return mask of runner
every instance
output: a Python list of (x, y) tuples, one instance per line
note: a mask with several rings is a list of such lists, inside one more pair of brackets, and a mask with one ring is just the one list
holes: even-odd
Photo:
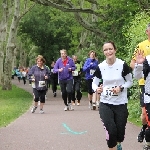
[[(122, 150), (121, 144), (124, 140), (125, 132), (125, 128), (127, 121), (128, 115), (127, 102), (128, 104), (127, 93), (127, 88), (131, 87), (132, 85), (132, 76), (130, 67), (123, 61), (120, 59), (116, 58), (115, 53), (116, 55), (116, 47), (114, 43), (110, 41), (103, 44), (103, 52), (106, 58), (103, 62), (99, 64), (94, 74), (94, 77), (92, 85), (93, 90), (96, 91), (101, 94), (101, 96), (100, 100), (101, 100), (99, 109), (100, 117), (104, 125), (106, 132), (107, 137), (106, 135), (107, 144), (109, 148), (109, 150)], [(99, 86), (99, 83), (102, 78), (104, 83)]]
[(145, 139), (146, 143), (143, 148), (145, 150), (150, 150), (150, 87), (149, 89), (150, 81), (150, 55), (149, 55), (145, 57), (144, 52), (140, 50), (139, 50), (136, 55), (136, 60), (135, 67), (133, 72), (136, 79), (140, 79), (140, 78), (144, 77), (145, 81), (144, 96), (144, 108), (142, 109), (146, 109), (145, 114), (147, 114), (146, 118), (147, 124), (147, 128), (145, 130)]
[(32, 113), (34, 113), (38, 106), (38, 102), (40, 98), (40, 112), (38, 112), (42, 114), (44, 113), (43, 108), (43, 106), (45, 102), (45, 97), (47, 89), (46, 84), (46, 80), (47, 80), (49, 75), (49, 71), (47, 67), (44, 65), (45, 61), (45, 60), (42, 55), (38, 55), (38, 57), (36, 59), (37, 65), (35, 65), (30, 69), (28, 74), (29, 76), (29, 80), (32, 80), (30, 81), (35, 82), (35, 86), (33, 88), (34, 101), (34, 105), (31, 110)]
[[(140, 132), (137, 138), (138, 140), (138, 142), (143, 142), (144, 137), (145, 133), (145, 129), (147, 128), (147, 124), (145, 111), (144, 106), (144, 98), (143, 100), (144, 94), (144, 79), (140, 79), (139, 81), (139, 85), (141, 90), (140, 95), (140, 103), (142, 111), (141, 118), (142, 123), (142, 127)], [(144, 54), (145, 56), (150, 55), (150, 24), (148, 24), (146, 30), (146, 32), (148, 39), (138, 44), (134, 52), (130, 65), (133, 70), (134, 68), (134, 67), (136, 60), (135, 56), (138, 50), (140, 50), (144, 51)]]
[[(74, 71), (72, 71), (73, 77), (73, 85), (72, 100), (72, 105), (75, 105), (75, 100), (77, 100), (77, 103), (76, 103), (78, 107), (80, 105), (80, 101), (82, 97), (81, 86), (81, 75), (82, 67), (81, 63), (77, 60), (77, 56), (73, 55), (72, 58), (75, 64), (76, 68), (76, 70)], [(76, 91), (76, 95), (75, 93)]]
[(53, 96), (56, 97), (57, 96), (57, 92), (58, 78), (58, 73), (54, 73), (54, 69), (55, 61), (52, 61), (50, 69), (51, 71), (50, 81), (52, 86)]
[[(91, 50), (88, 55), (90, 57), (88, 58), (87, 58), (84, 64), (83, 68), (83, 72), (85, 72), (85, 77), (88, 91), (89, 107), (91, 110), (92, 108), (95, 109), (95, 104), (96, 103), (92, 104), (93, 93), (94, 93), (92, 89), (92, 87), (93, 75), (98, 65), (98, 61), (95, 59), (96, 55), (95, 51)], [(94, 102), (96, 102), (96, 99), (93, 99)], [(96, 98), (95, 96), (94, 98)]]
[(61, 49), (63, 50), (60, 50), (61, 58), (59, 58), (56, 62), (56, 64), (54, 66), (54, 73), (58, 73), (59, 77), (59, 82), (61, 89), (62, 94), (62, 98), (64, 101), (65, 107), (64, 109), (65, 111), (70, 110), (74, 110), (74, 109), (71, 104), (72, 94), (73, 80), (72, 71), (76, 70), (75, 69), (75, 65), (73, 61), (70, 57), (67, 56), (67, 51), (65, 49)]

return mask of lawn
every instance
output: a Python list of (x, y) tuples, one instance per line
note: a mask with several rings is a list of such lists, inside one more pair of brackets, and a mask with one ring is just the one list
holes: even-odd
[(8, 125), (10, 123), (16, 119), (28, 110), (32, 103), (32, 95), (29, 93), (13, 85), (12, 90), (10, 91), (2, 91), (0, 87), (0, 127), (4, 127)]

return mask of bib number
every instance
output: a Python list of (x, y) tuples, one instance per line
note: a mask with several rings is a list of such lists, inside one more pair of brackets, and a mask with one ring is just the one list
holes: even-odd
[(45, 85), (45, 81), (39, 81), (39, 87), (44, 87)]
[(73, 71), (73, 76), (78, 76), (78, 71)]
[(53, 69), (51, 69), (52, 74), (53, 73)]
[(119, 95), (115, 93), (112, 91), (112, 88), (105, 88), (104, 87), (103, 92), (106, 97), (110, 97), (117, 96)]
[(95, 71), (96, 70), (90, 69), (90, 75), (93, 75)]

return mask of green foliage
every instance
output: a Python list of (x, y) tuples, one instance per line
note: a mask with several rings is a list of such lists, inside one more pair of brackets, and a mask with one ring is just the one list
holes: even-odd
[(37, 5), (31, 12), (26, 15), (20, 24), (19, 35), (23, 35), (30, 39), (34, 45), (38, 46), (39, 47), (38, 52), (43, 55), (46, 59), (48, 64), (50, 64), (52, 60), (58, 59), (59, 55), (59, 50), (64, 48), (64, 49), (68, 50), (68, 53), (72, 55), (76, 49), (76, 48), (78, 44), (78, 38), (79, 40), (78, 34), (82, 28), (78, 27), (78, 23), (74, 19), (72, 14), (66, 14), (58, 10), (43, 6), (41, 6)]
[(0, 127), (2, 127), (6, 126), (11, 122), (13, 121), (28, 110), (32, 102), (32, 95), (25, 91), (15, 86), (13, 86), (11, 91), (2, 91), (1, 87), (0, 90)]
[(127, 61), (130, 62), (131, 58), (136, 46), (137, 46), (138, 43), (143, 41), (147, 39), (147, 37), (145, 33), (147, 24), (149, 23), (150, 18), (149, 13), (143, 12), (139, 13), (137, 13), (134, 18), (135, 19), (132, 19), (128, 25), (124, 26), (123, 30), (123, 34), (125, 37), (127, 42), (126, 46), (126, 50), (127, 56), (128, 56)]

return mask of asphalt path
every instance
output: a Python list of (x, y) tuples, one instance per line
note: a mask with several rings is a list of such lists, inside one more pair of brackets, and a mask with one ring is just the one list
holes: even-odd
[[(81, 101), (81, 106), (74, 106), (74, 111), (64, 111), (64, 106), (60, 91), (57, 92), (57, 97), (54, 97), (50, 88), (47, 94), (48, 98), (45, 103), (44, 108), (45, 114), (39, 114), (39, 109), (38, 107), (35, 113), (31, 113), (31, 108), (25, 113), (13, 122), (6, 127), (0, 128), (0, 150), (108, 150), (105, 138), (105, 132), (101, 121), (99, 115), (98, 110), (89, 110), (88, 105), (88, 101), (87, 97), (83, 97)], [(138, 143), (136, 138), (140, 130), (140, 128), (130, 123), (127, 123), (126, 130), (125, 140), (122, 144), (123, 150), (142, 150), (143, 143)], [(11, 82), (24, 90), (32, 93), (32, 88), (29, 84), (23, 85), (22, 81), (20, 84), (16, 79)]]

